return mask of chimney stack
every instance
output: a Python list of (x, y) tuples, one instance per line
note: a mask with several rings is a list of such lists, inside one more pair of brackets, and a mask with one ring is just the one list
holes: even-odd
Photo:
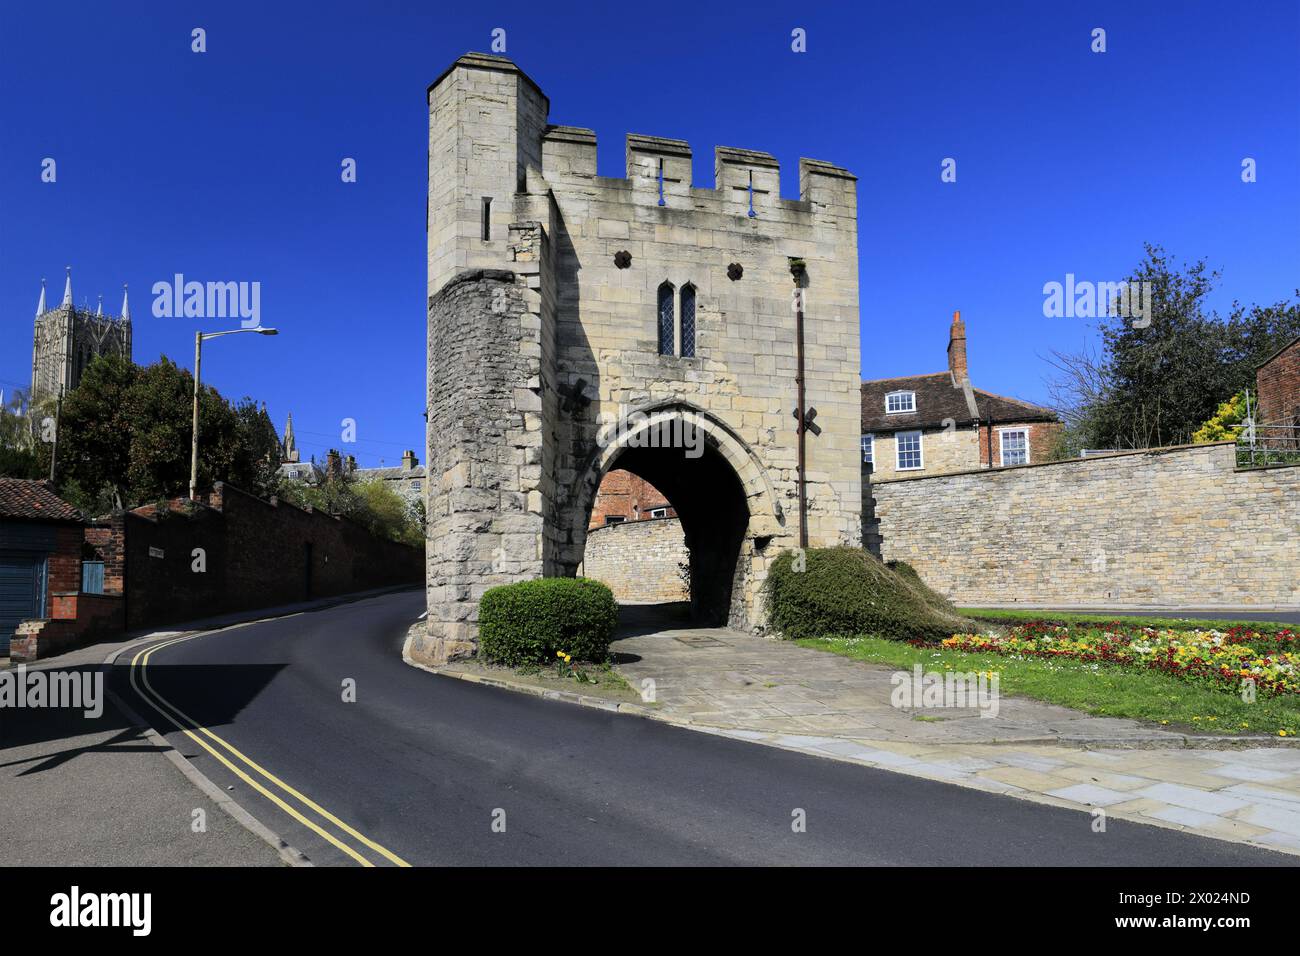
[(960, 311), (955, 311), (950, 331), (950, 338), (947, 349), (949, 369), (952, 377), (954, 387), (969, 383), (969, 376), (967, 360), (966, 333), (964, 324), (961, 319)]
[(413, 450), (407, 450), (403, 453), (402, 460), (402, 470), (407, 471), (414, 470), (418, 465), (418, 461)]

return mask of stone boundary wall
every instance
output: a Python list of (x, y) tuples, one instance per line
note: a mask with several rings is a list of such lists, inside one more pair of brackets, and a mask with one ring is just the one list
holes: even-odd
[(1237, 470), (1233, 443), (1180, 447), (1002, 469), (871, 482), (884, 559), (910, 562), (928, 584), (960, 604), (1028, 604), (1070, 606), (1300, 606), (1300, 466)]
[(677, 602), (690, 600), (690, 594), (683, 568), (689, 566), (689, 555), (680, 521), (674, 517), (616, 523), (593, 529), (588, 533), (581, 575), (606, 583), (620, 602), (641, 603)]

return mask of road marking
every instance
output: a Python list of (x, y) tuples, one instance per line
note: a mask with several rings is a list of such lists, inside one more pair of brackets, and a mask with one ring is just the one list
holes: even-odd
[[(139, 651), (131, 661), (130, 680), (138, 695), (170, 723), (209, 753), (241, 779), (290, 815), (362, 865), (370, 868), (375, 865), (355, 849), (327, 831), (259, 783), (202, 739), (195, 731), (210, 738), (267, 780), (355, 839), (398, 866), (409, 867), (409, 863), (366, 837), (259, 765), (218, 735), (189, 716), (165, 698), (152, 686), (147, 673), (147, 667), (154, 652), (203, 635), (191, 635), (163, 642)], [(137, 679), (137, 673), (144, 686)]]

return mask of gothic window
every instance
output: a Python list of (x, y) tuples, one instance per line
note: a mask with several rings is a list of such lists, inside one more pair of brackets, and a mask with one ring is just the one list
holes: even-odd
[(695, 357), (695, 315), (696, 297), (694, 287), (688, 284), (681, 289), (681, 356), (686, 357)]
[(675, 355), (675, 333), (674, 288), (671, 283), (664, 282), (658, 289), (658, 349), (660, 355)]

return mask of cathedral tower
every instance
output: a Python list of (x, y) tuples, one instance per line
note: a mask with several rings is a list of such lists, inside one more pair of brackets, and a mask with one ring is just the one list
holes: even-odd
[(33, 400), (48, 397), (57, 397), (75, 388), (92, 359), (102, 355), (118, 355), (130, 360), (132, 356), (132, 334), (128, 298), (125, 285), (121, 316), (103, 315), (102, 300), (98, 312), (91, 312), (89, 308), (77, 308), (73, 303), (70, 270), (68, 266), (62, 300), (56, 308), (50, 309), (46, 307), (46, 292), (43, 279), (35, 319), (31, 392)]

